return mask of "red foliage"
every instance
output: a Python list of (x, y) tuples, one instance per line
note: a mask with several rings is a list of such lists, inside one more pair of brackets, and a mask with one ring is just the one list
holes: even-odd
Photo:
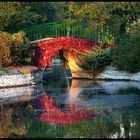
[(44, 113), (40, 116), (40, 120), (45, 121), (53, 122), (54, 123), (64, 125), (70, 125), (82, 120), (84, 120), (94, 117), (93, 111), (92, 109), (84, 108), (86, 107), (79, 109), (79, 106), (76, 104), (69, 104), (70, 110), (64, 111), (61, 110), (58, 106), (58, 102), (54, 102), (52, 96), (44, 96), (40, 97), (40, 100), (42, 105), (42, 109), (48, 111)]
[[(89, 41), (85, 39), (77, 38), (70, 36), (62, 36), (53, 39), (38, 41), (36, 44), (38, 47), (36, 51), (37, 54), (38, 52), (38, 67), (43, 68), (44, 68), (50, 64), (51, 64), (52, 60), (56, 54), (58, 54), (60, 50), (67, 51), (68, 51), (70, 55), (74, 58), (78, 58), (81, 53), (87, 54), (86, 53), (88, 52), (85, 50), (93, 50), (94, 52), (94, 47), (97, 46), (98, 46), (101, 44), (97, 41)], [(104, 48), (106, 48), (110, 46), (105, 44), (103, 47)]]

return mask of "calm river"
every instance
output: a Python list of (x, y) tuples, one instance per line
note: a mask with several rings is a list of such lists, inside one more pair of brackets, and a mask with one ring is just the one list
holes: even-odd
[(0, 89), (3, 94), (10, 92), (13, 94), (16, 92), (23, 92), (23, 95), (15, 98), (0, 98), (0, 138), (64, 138), (140, 138), (140, 85), (138, 82), (106, 81), (79, 80), (72, 79), (68, 77), (66, 78), (55, 78), (46, 79), (46, 83), (38, 85), (34, 87), (26, 87), (7, 89)]

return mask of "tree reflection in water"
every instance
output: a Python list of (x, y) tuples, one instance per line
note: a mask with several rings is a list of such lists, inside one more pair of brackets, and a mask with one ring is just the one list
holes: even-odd
[(23, 110), (19, 107), (15, 105), (16, 106), (12, 106), (7, 104), (3, 108), (1, 105), (0, 110), (0, 115), (1, 113), (0, 118), (0, 138), (6, 138), (10, 136), (14, 136), (15, 134), (15, 138), (17, 136), (22, 136), (27, 134), (30, 123), (26, 124), (24, 119), (25, 119), (23, 114)]

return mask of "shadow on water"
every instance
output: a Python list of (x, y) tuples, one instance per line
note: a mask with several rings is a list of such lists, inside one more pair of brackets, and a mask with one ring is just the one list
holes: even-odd
[[(0, 137), (3, 138), (5, 137), (12, 138), (16, 137), (21, 138), (75, 138), (139, 138), (140, 136), (140, 118), (139, 120), (140, 112), (140, 87), (139, 83), (135, 82), (128, 82), (114, 81), (110, 82), (104, 81), (80, 80), (76, 79), (71, 79), (69, 74), (65, 79), (66, 74), (62, 70), (58, 69), (59, 72), (55, 75), (52, 75), (53, 69), (49, 69), (47, 73), (44, 78), (45, 82), (43, 85), (37, 85), (34, 87), (21, 87), (10, 89), (0, 89), (0, 94), (4, 96), (0, 100)], [(19, 97), (10, 98), (6, 97), (6, 93), (10, 95), (12, 94), (19, 93)]]

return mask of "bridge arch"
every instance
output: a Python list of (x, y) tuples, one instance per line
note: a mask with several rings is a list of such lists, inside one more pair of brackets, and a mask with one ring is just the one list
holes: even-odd
[[(25, 32), (26, 36), (30, 41), (31, 47), (32, 45), (35, 49), (35, 54), (33, 60), (39, 68), (44, 70), (45, 68), (46, 67), (50, 65), (52, 61), (56, 54), (60, 54), (60, 52), (63, 52), (63, 57), (66, 61), (70, 69), (70, 71), (74, 70), (81, 70), (83, 69), (79, 67), (74, 60), (74, 59), (78, 60), (83, 53), (85, 55), (89, 53), (89, 51), (94, 51), (95, 46), (99, 46), (103, 48), (106, 48), (104, 43), (107, 42), (106, 39), (108, 40), (110, 37), (113, 38), (110, 36), (110, 32), (108, 27), (104, 27), (100, 29), (98, 28), (91, 29), (91, 31), (87, 33), (87, 29), (89, 29), (89, 27), (85, 27), (81, 24), (76, 21), (73, 21), (69, 23), (66, 21), (62, 22), (45, 23), (40, 25), (38, 25), (34, 26), (30, 28), (22, 30)], [(102, 36), (103, 32), (105, 32), (107, 36)], [(108, 47), (108, 43), (106, 46)], [(82, 60), (80, 60), (83, 64)]]
[(32, 43), (32, 45), (36, 46), (35, 53), (35, 58), (34, 56), (35, 62), (36, 62), (38, 67), (43, 68), (47, 67), (48, 66), (52, 63), (53, 58), (57, 55), (61, 55), (66, 61), (70, 61), (69, 58), (74, 59), (72, 60), (80, 58), (80, 55), (84, 54), (88, 54), (88, 51), (93, 51), (95, 46), (99, 45), (99, 42), (97, 41), (90, 41), (85, 39), (77, 38), (70, 36), (62, 36), (55, 38), (46, 40), (42, 40), (35, 42)]

